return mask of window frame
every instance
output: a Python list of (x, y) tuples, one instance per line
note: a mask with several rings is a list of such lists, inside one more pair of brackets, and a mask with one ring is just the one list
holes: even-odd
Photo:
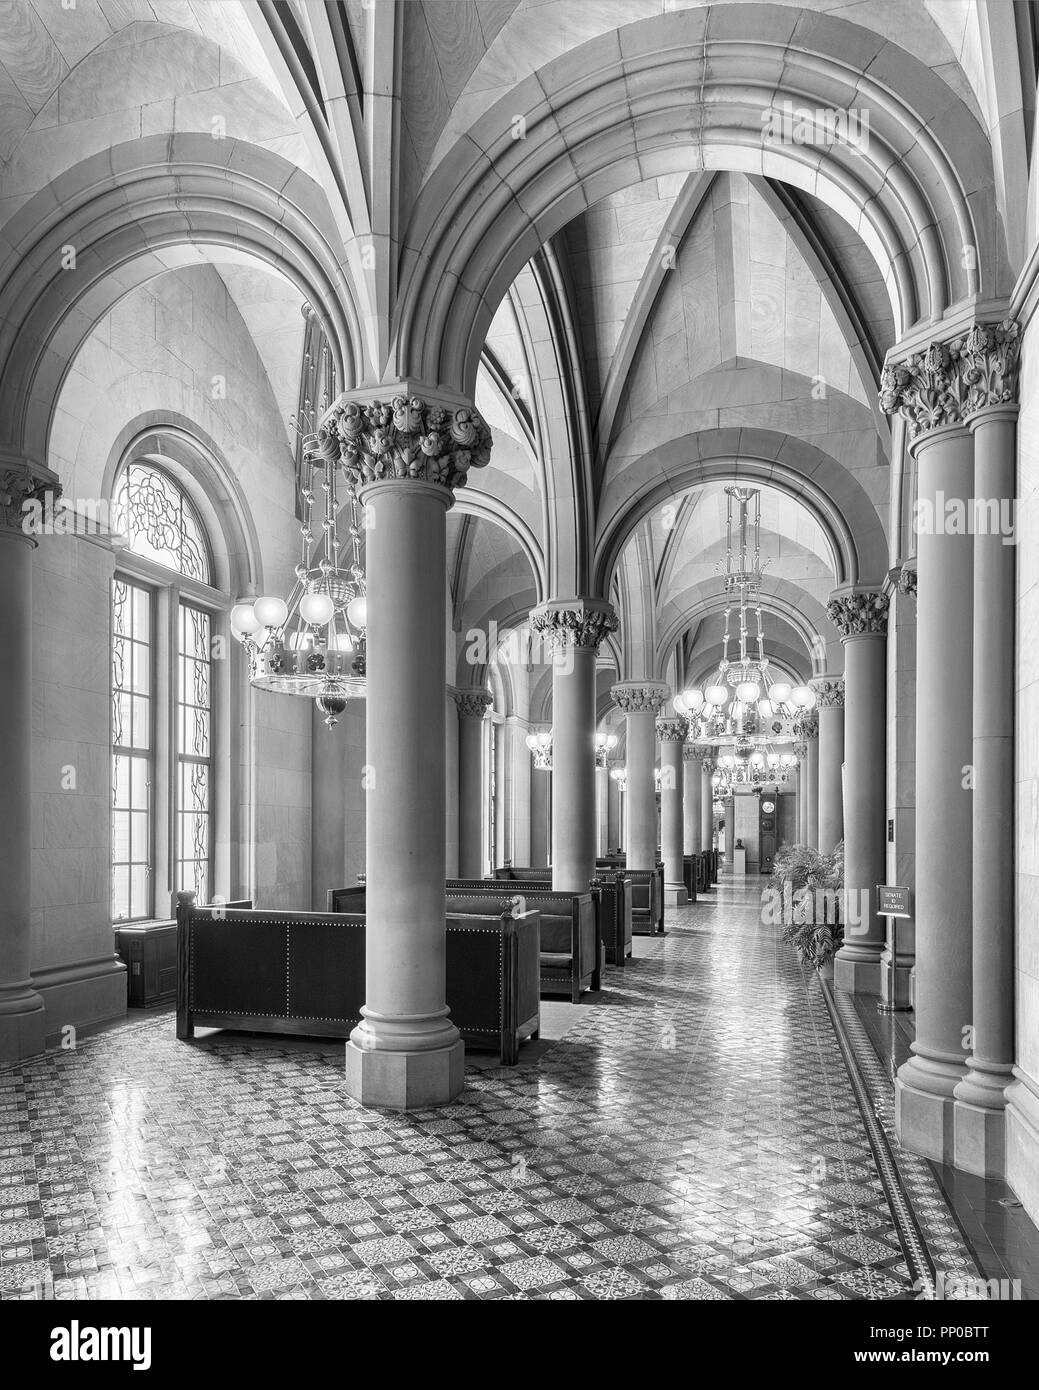
[[(152, 592), (152, 838), (152, 917), (134, 920), (136, 925), (170, 921), (175, 913), (178, 857), (178, 760), (177, 747), (179, 626), (181, 603), (206, 611), (210, 618), (210, 800), (208, 896), (211, 900), (220, 880), (235, 878), (235, 866), (222, 860), (218, 842), (226, 837), (232, 803), (231, 772), (233, 748), (231, 702), (235, 695), (229, 614), (233, 599), (220, 589), (121, 546), (117, 547), (113, 583), (120, 578)], [(177, 475), (145, 459), (148, 467), (165, 474), (192, 507), (206, 543), (210, 577), (215, 574), (213, 543), (202, 513), (191, 492)], [(117, 497), (126, 469), (141, 460), (130, 457), (116, 475), (112, 495)], [(115, 918), (110, 887), (109, 912), (114, 929), (128, 923)], [(216, 659), (215, 651), (219, 642), (225, 660)], [(113, 633), (109, 631), (110, 673)]]

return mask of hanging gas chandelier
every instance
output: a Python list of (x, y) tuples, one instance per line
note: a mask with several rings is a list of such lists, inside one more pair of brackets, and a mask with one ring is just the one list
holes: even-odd
[[(317, 452), (317, 437), (312, 430), (303, 437), (301, 558), (295, 569), (296, 583), (287, 599), (268, 595), (233, 607), (230, 617), (232, 631), (249, 655), (251, 683), (261, 690), (313, 697), (329, 728), (335, 725), (350, 699), (365, 697), (367, 605), (365, 575), (360, 560), (361, 531), (355, 491), (338, 476), (342, 466), (338, 458), (323, 460)], [(339, 533), (339, 511), (343, 492), (349, 507), (348, 558), (340, 557), (343, 546)], [(322, 496), (320, 526), (315, 511), (317, 478)]]
[[(734, 485), (727, 487), (727, 536), (724, 591), (730, 601), (725, 608), (722, 658), (712, 677), (702, 688), (691, 686), (674, 699), (676, 709), (690, 721), (690, 741), (711, 746), (733, 744), (733, 767), (751, 755), (756, 745), (777, 738), (793, 739), (793, 721), (816, 703), (815, 693), (807, 686), (774, 679), (765, 653), (760, 596), (763, 574), (760, 552), (760, 491)], [(739, 615), (738, 656), (730, 660), (733, 611)], [(756, 633), (753, 655), (751, 651), (749, 611), (753, 605)]]
[(736, 740), (733, 752), (720, 754), (712, 780), (716, 795), (728, 796), (736, 785), (784, 784), (795, 775), (798, 762), (797, 756), (789, 752), (781, 752), (770, 746), (760, 746), (742, 737)]

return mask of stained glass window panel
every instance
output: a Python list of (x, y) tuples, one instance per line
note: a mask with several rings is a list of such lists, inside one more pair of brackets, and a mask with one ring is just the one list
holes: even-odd
[(115, 495), (116, 527), (125, 534), (130, 551), (188, 577), (208, 584), (210, 580), (210, 564), (204, 531), (196, 511), (184, 492), (166, 472), (149, 463), (135, 462), (126, 467)]
[(179, 606), (178, 625), (176, 737), (177, 743), (177, 889), (194, 891), (201, 901), (209, 897), (211, 868), (210, 827), (212, 812), (211, 781), (212, 663), (212, 621), (208, 612), (183, 601)]
[(120, 577), (112, 582), (112, 618), (113, 632), (111, 681), (112, 697), (112, 916), (117, 921), (141, 920), (153, 915), (152, 872), (153, 859), (151, 719), (151, 594), (149, 590)]

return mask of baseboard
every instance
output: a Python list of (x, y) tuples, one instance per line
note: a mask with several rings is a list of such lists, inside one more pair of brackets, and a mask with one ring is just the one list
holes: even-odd
[(63, 1031), (70, 1027), (78, 1031), (84, 1031), (124, 1016), (127, 1008), (126, 970), (121, 960), (112, 954), (94, 959), (32, 972), (33, 986), (44, 999), (46, 1018), (46, 1036), (48, 1046), (61, 1044), (69, 1035)]
[(1006, 1179), (1033, 1222), (1039, 1225), (1039, 1086), (1016, 1067), (1014, 1071), (1015, 1080), (1007, 1087), (1006, 1132)]

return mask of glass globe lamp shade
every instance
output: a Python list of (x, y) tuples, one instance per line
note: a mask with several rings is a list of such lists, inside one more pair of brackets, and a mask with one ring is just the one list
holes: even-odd
[(736, 692), (738, 699), (745, 704), (750, 704), (757, 700), (760, 694), (760, 688), (757, 682), (753, 681), (745, 681), (736, 686)]
[(288, 618), (288, 609), (284, 600), (276, 597), (265, 596), (257, 599), (254, 605), (254, 612), (259, 625), (273, 630), (282, 627)]
[(723, 766), (730, 768), (735, 765), (735, 758), (733, 754), (726, 754), (721, 757), (720, 761)]
[(327, 624), (335, 613), (335, 604), (327, 593), (308, 593), (300, 600), (300, 614), (305, 621), (313, 626), (323, 626)]
[(699, 688), (691, 688), (681, 693), (682, 700), (687, 710), (693, 713), (698, 712), (704, 705), (704, 694)]
[(721, 685), (713, 685), (708, 687), (705, 693), (707, 702), (718, 709), (728, 701), (728, 691), (726, 687)]
[(351, 626), (359, 630), (365, 630), (367, 626), (367, 601), (365, 596), (358, 596), (351, 600), (346, 609), (346, 616)]
[(806, 708), (810, 707), (811, 693), (807, 686), (799, 685), (792, 688), (791, 695), (791, 700), (794, 705), (799, 708)]
[(766, 698), (761, 698), (757, 703), (758, 712), (764, 718), (768, 718), (772, 716), (774, 712), (772, 701)]
[(342, 653), (348, 653), (353, 651), (355, 646), (354, 641), (348, 632), (329, 632), (327, 644), (329, 650)]
[(250, 603), (243, 603), (234, 605), (230, 614), (230, 624), (233, 630), (245, 635), (249, 635), (258, 631), (262, 625), (255, 612), (254, 605)]
[(770, 691), (770, 695), (771, 701), (775, 704), (784, 704), (790, 701), (792, 686), (787, 682), (780, 681), (773, 684)]

